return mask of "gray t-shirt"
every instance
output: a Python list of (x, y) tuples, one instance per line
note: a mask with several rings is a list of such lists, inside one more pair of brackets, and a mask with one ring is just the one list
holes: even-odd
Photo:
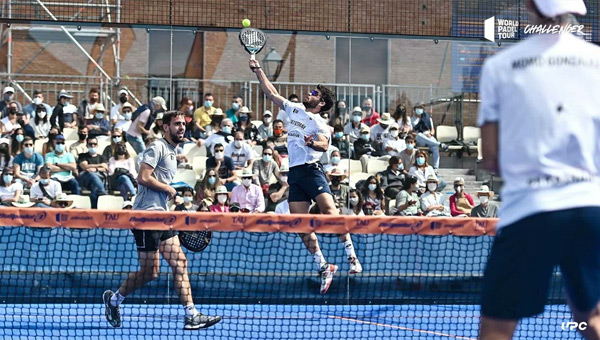
[[(154, 168), (153, 175), (159, 182), (170, 185), (176, 173), (177, 165), (175, 147), (171, 145), (163, 138), (152, 143), (141, 155), (140, 164), (145, 163)], [(153, 190), (143, 185), (139, 185), (139, 190), (134, 203), (133, 210), (164, 211), (168, 211), (167, 202), (167, 192)]]

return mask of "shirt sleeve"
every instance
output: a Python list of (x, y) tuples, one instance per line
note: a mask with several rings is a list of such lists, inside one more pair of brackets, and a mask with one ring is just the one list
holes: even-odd
[(66, 155), (67, 161), (69, 163), (74, 163), (76, 162), (75, 159), (74, 155), (70, 153), (66, 153), (67, 157)]
[(141, 163), (145, 163), (152, 167), (153, 168), (155, 168), (159, 162), (160, 159), (163, 155), (163, 149), (158, 147), (159, 144), (155, 142), (156, 143), (152, 143), (143, 153), (142, 156)]
[(261, 188), (257, 186), (254, 186), (255, 190), (257, 193), (257, 200), (258, 200), (256, 209), (254, 210), (257, 212), (264, 212), (265, 210), (265, 201), (263, 193)]
[(499, 119), (499, 102), (497, 97), (496, 82), (498, 78), (495, 76), (493, 60), (492, 58), (484, 63), (480, 80), (479, 89), (480, 87), (480, 97), (481, 101), (479, 107), (479, 111), (477, 121), (477, 125), (481, 127), (486, 123), (496, 123)]

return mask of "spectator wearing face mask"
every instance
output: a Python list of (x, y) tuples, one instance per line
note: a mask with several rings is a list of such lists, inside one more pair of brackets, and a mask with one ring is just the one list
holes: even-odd
[(13, 134), (10, 137), (11, 142), (10, 143), (10, 156), (15, 157), (19, 152), (20, 154), (23, 150), (23, 144), (25, 136), (24, 130), (21, 128), (15, 130)]
[(390, 114), (386, 112), (381, 115), (381, 117), (376, 120), (379, 124), (372, 125), (370, 129), (370, 133), (371, 145), (377, 150), (379, 155), (385, 155), (383, 144), (385, 140), (389, 138), (389, 128), (391, 124), (396, 122), (391, 118)]
[[(285, 164), (280, 170), (279, 181), (269, 185), (266, 194), (266, 212), (275, 211), (277, 206), (283, 201), (287, 201), (289, 192), (289, 186), (287, 183), (287, 181), (289, 170)], [(253, 170), (254, 177), (256, 177), (256, 174)]]
[(385, 215), (386, 207), (386, 200), (382, 190), (376, 176), (370, 176), (366, 181), (361, 191), (363, 198), (363, 212), (367, 215)]
[(2, 118), (4, 118), (8, 117), (10, 108), (10, 102), (14, 102), (17, 107), (17, 112), (23, 112), (23, 108), (21, 104), (17, 101), (15, 101), (15, 94), (14, 96), (15, 91), (13, 87), (8, 86), (3, 89), (3, 99), (0, 103), (0, 109), (2, 113)]
[(211, 212), (221, 213), (225, 213), (229, 212), (229, 194), (225, 186), (218, 186), (215, 191), (216, 199), (210, 207)]
[(230, 192), (236, 185), (234, 182), (238, 179), (235, 172), (235, 166), (232, 158), (225, 156), (224, 148), (223, 144), (218, 143), (214, 147), (214, 156), (209, 157), (206, 161), (206, 169), (216, 169), (221, 180), (223, 185), (225, 185)]
[(115, 155), (115, 151), (117, 144), (121, 142), (126, 142), (123, 138), (123, 133), (121, 129), (117, 128), (113, 128), (111, 132), (110, 145), (105, 147), (102, 153), (103, 156), (107, 159), (109, 159)]
[(214, 96), (210, 93), (205, 93), (204, 98), (203, 105), (196, 110), (193, 115), (193, 121), (195, 122), (196, 128), (201, 134), (206, 132), (206, 127), (210, 125), (212, 116), (215, 113), (216, 109), (214, 106)]
[(77, 171), (77, 167), (75, 159), (73, 155), (65, 150), (65, 139), (63, 135), (57, 135), (54, 139), (54, 151), (47, 153), (45, 157), (45, 162), (52, 172), (52, 179), (60, 182), (63, 190), (68, 190), (75, 194), (79, 195), (80, 191), (79, 184), (73, 175)]
[(187, 187), (182, 190), (183, 201), (182, 203), (176, 206), (174, 210), (177, 211), (194, 212), (198, 210), (199, 206), (194, 203), (194, 190), (191, 188)]
[(443, 194), (438, 192), (438, 187), (439, 181), (435, 174), (427, 176), (426, 185), (427, 190), (420, 198), (421, 205), (421, 209), (426, 216), (450, 216), (450, 214), (443, 205)]
[[(51, 127), (56, 127), (62, 131), (66, 127), (72, 127), (73, 124), (68, 121), (74, 122), (78, 121), (73, 117), (77, 113), (73, 112), (69, 113), (64, 112), (64, 108), (70, 104), (70, 100), (74, 98), (63, 89), (59, 93), (57, 97), (57, 103), (53, 109), (50, 120)], [(64, 116), (69, 116), (68, 118)]]
[(233, 123), (234, 124), (238, 123), (239, 110), (243, 107), (244, 103), (244, 101), (242, 97), (238, 96), (234, 96), (232, 100), (231, 108), (227, 109), (225, 113), (227, 118), (231, 119)]
[(95, 114), (92, 112), (96, 106), (96, 105), (100, 103), (100, 94), (98, 89), (93, 88), (89, 91), (87, 99), (83, 99), (78, 108), (78, 112), (79, 116), (83, 121), (93, 119)]
[(220, 130), (213, 134), (205, 140), (205, 145), (208, 151), (211, 155), (214, 154), (214, 149), (217, 144), (220, 144), (224, 146), (228, 145), (234, 141), (233, 130), (233, 124), (231, 120), (226, 118), (221, 121)]
[(405, 142), (406, 148), (400, 152), (398, 156), (403, 164), (403, 173), (408, 174), (411, 168), (415, 163), (416, 159), (416, 151), (415, 147), (416, 143), (414, 137), (410, 134), (405, 137)]
[[(277, 116), (277, 120), (281, 120), (283, 128), (287, 131), (287, 127), (291, 120), (291, 116), (290, 118), (284, 109), (280, 110)], [(291, 94), (288, 98), (289, 101), (293, 103), (299, 103), (299, 97), (295, 94)]]
[(249, 144), (247, 144), (244, 138), (244, 133), (241, 131), (237, 131), (234, 136), (234, 142), (230, 144), (225, 147), (225, 156), (232, 158), (235, 166), (236, 170), (240, 170), (248, 167), (252, 168), (253, 162), (254, 162), (252, 148)]
[(349, 120), (346, 124), (344, 128), (344, 134), (347, 136), (350, 143), (353, 144), (356, 140), (360, 139), (361, 133), (364, 127), (368, 128), (368, 126), (360, 121), (362, 121), (363, 112), (360, 107), (356, 106), (353, 110), (350, 116)]
[(90, 137), (105, 136), (109, 135), (110, 127), (110, 123), (105, 117), (105, 109), (103, 104), (99, 103), (91, 109), (90, 113), (93, 117), (92, 119), (87, 121), (88, 133)]
[(380, 117), (379, 113), (376, 112), (373, 107), (373, 102), (371, 98), (367, 97), (363, 101), (361, 108), (363, 112), (363, 118), (362, 122), (368, 126), (371, 127), (377, 124), (378, 120)]
[(241, 209), (247, 209), (250, 213), (259, 212), (265, 212), (265, 202), (263, 192), (261, 188), (255, 184), (252, 183), (252, 179), (253, 175), (251, 169), (244, 169), (242, 176), (242, 184), (232, 189), (231, 202), (239, 204)]
[(124, 118), (122, 114), (122, 108), (124, 104), (128, 103), (129, 97), (127, 90), (121, 89), (118, 93), (118, 101), (119, 103), (113, 106), (110, 111), (110, 122), (112, 126), (117, 126), (123, 129), (122, 122), (124, 122)]
[(384, 148), (386, 154), (392, 156), (399, 156), (402, 151), (406, 148), (405, 140), (400, 138), (400, 133), (398, 124), (394, 122), (389, 127), (389, 137), (384, 139), (383, 146), (383, 150)]
[(14, 157), (13, 168), (15, 179), (19, 181), (29, 188), (39, 179), (39, 171), (44, 163), (43, 157), (39, 154), (34, 152), (34, 145), (33, 140), (29, 137), (25, 137), (23, 144), (23, 151)]
[(234, 131), (242, 131), (245, 139), (249, 144), (253, 146), (257, 144), (262, 143), (263, 140), (259, 133), (258, 128), (251, 123), (251, 117), (252, 111), (244, 106), (239, 111), (239, 119), (238, 123), (234, 127)]
[(396, 199), (396, 204), (395, 208), (394, 215), (405, 216), (419, 216), (423, 214), (421, 207), (420, 201), (417, 193), (418, 189), (417, 178), (412, 176), (406, 176), (403, 185), (403, 190), (399, 192), (395, 199)]
[(364, 213), (362, 209), (363, 203), (362, 195), (359, 190), (355, 189), (350, 189), (348, 196), (347, 203), (342, 208), (342, 215), (355, 216), (364, 216)]
[(340, 156), (345, 159), (350, 158), (350, 144), (344, 134), (342, 125), (334, 125), (334, 131), (332, 137), (331, 145), (339, 150)]
[[(126, 102), (121, 105), (119, 109), (118, 118), (113, 127), (118, 128), (123, 131), (127, 131), (130, 127), (132, 123), (132, 115), (136, 108), (131, 104)], [(159, 114), (161, 113), (157, 113), (157, 115)]]
[[(149, 139), (157, 140), (163, 138), (164, 136), (164, 131), (162, 127), (164, 114), (162, 112), (158, 112), (156, 116), (155, 120), (150, 130), (150, 134), (148, 136)], [(188, 125), (187, 118), (186, 120), (186, 134)], [(188, 114), (186, 114), (186, 118), (188, 117)], [(190, 121), (191, 123), (191, 118)]]
[(427, 178), (431, 177), (432, 175), (435, 176), (435, 170), (428, 164), (427, 160), (428, 158), (427, 153), (419, 149), (416, 153), (415, 162), (410, 169), (409, 173), (411, 176), (415, 176), (418, 180), (418, 185), (420, 189), (424, 191), (426, 187)]
[(361, 131), (360, 139), (356, 140), (354, 143), (354, 153), (353, 157), (356, 161), (360, 159), (364, 169), (369, 157), (375, 154), (375, 150), (371, 144), (370, 137), (370, 129), (366, 126), (364, 126)]
[(108, 173), (111, 185), (114, 189), (118, 189), (124, 200), (127, 200), (131, 197), (136, 195), (136, 190), (135, 185), (138, 174), (134, 160), (130, 156), (125, 143), (120, 141), (116, 143), (114, 155), (109, 158), (108, 167)]
[(467, 217), (471, 215), (471, 211), (474, 206), (474, 204), (472, 196), (464, 192), (464, 186), (465, 184), (464, 179), (459, 177), (454, 180), (454, 186), (455, 194), (451, 195), (449, 199), (450, 211), (452, 216), (457, 217)]
[(397, 156), (393, 156), (388, 160), (389, 164), (386, 170), (381, 172), (377, 174), (378, 179), (386, 197), (391, 200), (396, 198), (398, 194), (403, 187), (403, 182), (405, 178), (405, 175), (402, 171), (402, 164)]
[(448, 150), (448, 145), (438, 142), (434, 136), (435, 134), (435, 130), (432, 118), (430, 114), (424, 111), (425, 106), (423, 102), (414, 107), (414, 113), (415, 113), (411, 119), (411, 123), (415, 132), (417, 133), (416, 140), (418, 146), (427, 146), (433, 155), (433, 169), (439, 169), (439, 147), (446, 151)]
[(263, 124), (258, 128), (258, 132), (261, 137), (263, 141), (268, 139), (269, 137), (273, 136), (273, 115), (271, 111), (267, 110), (265, 110), (263, 114)]
[(79, 175), (78, 180), (81, 186), (91, 191), (90, 195), (92, 208), (96, 209), (99, 196), (107, 194), (105, 183), (108, 178), (108, 161), (99, 153), (98, 146), (98, 141), (96, 137), (90, 137), (87, 140), (88, 152), (80, 154), (78, 161)]
[(287, 134), (284, 130), (284, 122), (278, 119), (273, 122), (274, 130), (273, 136), (269, 137), (267, 141), (273, 143), (275, 151), (280, 155), (287, 155)]
[(489, 202), (494, 196), (494, 192), (489, 190), (489, 188), (487, 185), (483, 185), (476, 193), (480, 203), (471, 210), (471, 217), (488, 218), (497, 218), (498, 205)]
[(79, 154), (88, 152), (87, 145), (88, 132), (88, 128), (85, 126), (80, 126), (78, 132), (78, 141), (74, 143), (69, 146), (68, 151), (72, 153), (77, 161)]
[(17, 103), (13, 101), (13, 102), (9, 103), (8, 110), (8, 116), (1, 119), (0, 122), (0, 132), (3, 136), (7, 136), (13, 133), (13, 131), (22, 127), (18, 120), (18, 113), (20, 112), (18, 108)]
[(342, 162), (341, 155), (340, 151), (336, 150), (335, 150), (331, 152), (330, 163), (326, 164), (324, 168), (324, 169), (328, 178), (330, 179), (330, 175), (334, 168), (336, 168), (340, 171), (341, 171), (345, 179), (349, 174), (347, 160), (346, 162)]
[(348, 185), (342, 183), (342, 181), (345, 177), (344, 173), (341, 169), (337, 168), (333, 168), (329, 174), (330, 182), (330, 188), (333, 198), (337, 208), (341, 210), (346, 203), (348, 199), (350, 188)]
[(0, 169), (2, 169), (6, 167), (11, 167), (12, 169), (13, 163), (13, 158), (10, 153), (10, 139), (6, 138), (0, 138)]
[(32, 128), (34, 132), (35, 139), (40, 138), (46, 138), (48, 135), (51, 128), (51, 125), (49, 121), (49, 117), (48, 112), (52, 112), (51, 109), (47, 110), (47, 105), (45, 106), (41, 104), (36, 106), (34, 113), (34, 117), (31, 118), (29, 124)]
[(59, 196), (59, 194), (62, 194), (62, 189), (60, 183), (51, 179), (51, 169), (46, 166), (42, 166), (39, 171), (39, 175), (40, 179), (32, 185), (31, 189), (30, 194), (32, 201), (37, 202), (36, 207), (49, 208), (53, 200)]
[(339, 125), (343, 126), (348, 120), (348, 110), (346, 102), (343, 100), (339, 100), (335, 106), (335, 111), (329, 123), (329, 125), (334, 126)]
[(406, 108), (404, 104), (398, 104), (393, 116), (399, 126), (400, 138), (404, 138), (413, 130), (412, 126), (410, 116), (409, 118)]
[(254, 162), (252, 168), (253, 176), (255, 183), (262, 187), (265, 192), (266, 192), (269, 186), (270, 180), (273, 176), (278, 179), (280, 179), (280, 169), (277, 163), (274, 159), (274, 154), (273, 149), (269, 147), (265, 147), (262, 152), (262, 158)]
[(29, 117), (30, 121), (36, 117), (36, 113), (39, 105), (42, 105), (44, 108), (46, 113), (50, 112), (51, 113), (52, 112), (52, 108), (48, 104), (44, 103), (44, 96), (42, 92), (38, 90), (34, 90), (32, 98), (32, 102), (24, 107), (23, 110)]
[(23, 185), (20, 183), (14, 181), (13, 169), (9, 167), (5, 167), (2, 172), (2, 176), (0, 179), (0, 204), (7, 206), (12, 206), (11, 202), (17, 202), (20, 196), (23, 191)]

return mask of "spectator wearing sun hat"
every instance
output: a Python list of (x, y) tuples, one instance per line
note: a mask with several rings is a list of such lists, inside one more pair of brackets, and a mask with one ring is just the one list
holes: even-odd
[(216, 198), (214, 202), (210, 207), (210, 211), (213, 212), (229, 212), (229, 194), (226, 187), (224, 186), (218, 186), (215, 191), (215, 198)]
[(262, 189), (257, 185), (252, 183), (253, 174), (251, 169), (245, 168), (242, 173), (242, 184), (237, 186), (232, 190), (231, 201), (239, 204), (241, 209), (247, 209), (251, 212), (265, 212), (265, 203)]
[(18, 112), (23, 112), (23, 108), (21, 104), (17, 101), (15, 101), (15, 94), (14, 96), (15, 91), (13, 87), (9, 86), (6, 86), (3, 90), (3, 99), (0, 103), (0, 110), (2, 113), (2, 118), (4, 118), (8, 116), (9, 111), (11, 102), (15, 102), (17, 106), (18, 110)]
[(464, 192), (465, 183), (463, 178), (459, 177), (454, 180), (454, 186), (455, 194), (451, 195), (449, 199), (450, 209), (451, 215), (455, 217), (465, 217), (470, 216), (472, 208), (474, 207), (474, 204), (472, 196)]
[(129, 95), (126, 89), (121, 89), (118, 93), (118, 97), (119, 103), (113, 106), (110, 111), (110, 121), (112, 126), (117, 125), (118, 122), (124, 120), (124, 118), (121, 112), (122, 111), (121, 109), (124, 104), (128, 103), (129, 97)]
[(487, 185), (484, 185), (475, 193), (479, 200), (479, 204), (474, 207), (471, 211), (471, 217), (493, 218), (497, 218), (498, 206), (490, 201), (494, 196), (494, 192), (490, 190)]

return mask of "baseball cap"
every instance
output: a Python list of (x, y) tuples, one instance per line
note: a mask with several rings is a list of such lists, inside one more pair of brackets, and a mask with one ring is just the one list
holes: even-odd
[(128, 94), (127, 90), (123, 89), (121, 89), (118, 93), (119, 97), (120, 96), (124, 94), (126, 95)]
[(74, 97), (73, 96), (69, 95), (66, 90), (64, 90), (64, 89), (60, 91), (58, 95), (58, 99), (63, 98), (63, 97), (66, 98), (70, 99)]
[(64, 142), (65, 138), (64, 135), (60, 134), (55, 136), (55, 140), (63, 140)]
[(15, 93), (15, 91), (13, 87), (8, 86), (4, 88), (3, 93), (4, 94), (8, 93), (9, 92)]
[(166, 103), (165, 99), (163, 97), (159, 96), (152, 98), (152, 102), (156, 105), (160, 106), (162, 109), (166, 111), (167, 110)]
[(587, 11), (586, 6), (583, 0), (533, 0), (540, 13), (549, 18), (555, 17), (564, 14), (571, 13), (581, 15), (586, 15)]

